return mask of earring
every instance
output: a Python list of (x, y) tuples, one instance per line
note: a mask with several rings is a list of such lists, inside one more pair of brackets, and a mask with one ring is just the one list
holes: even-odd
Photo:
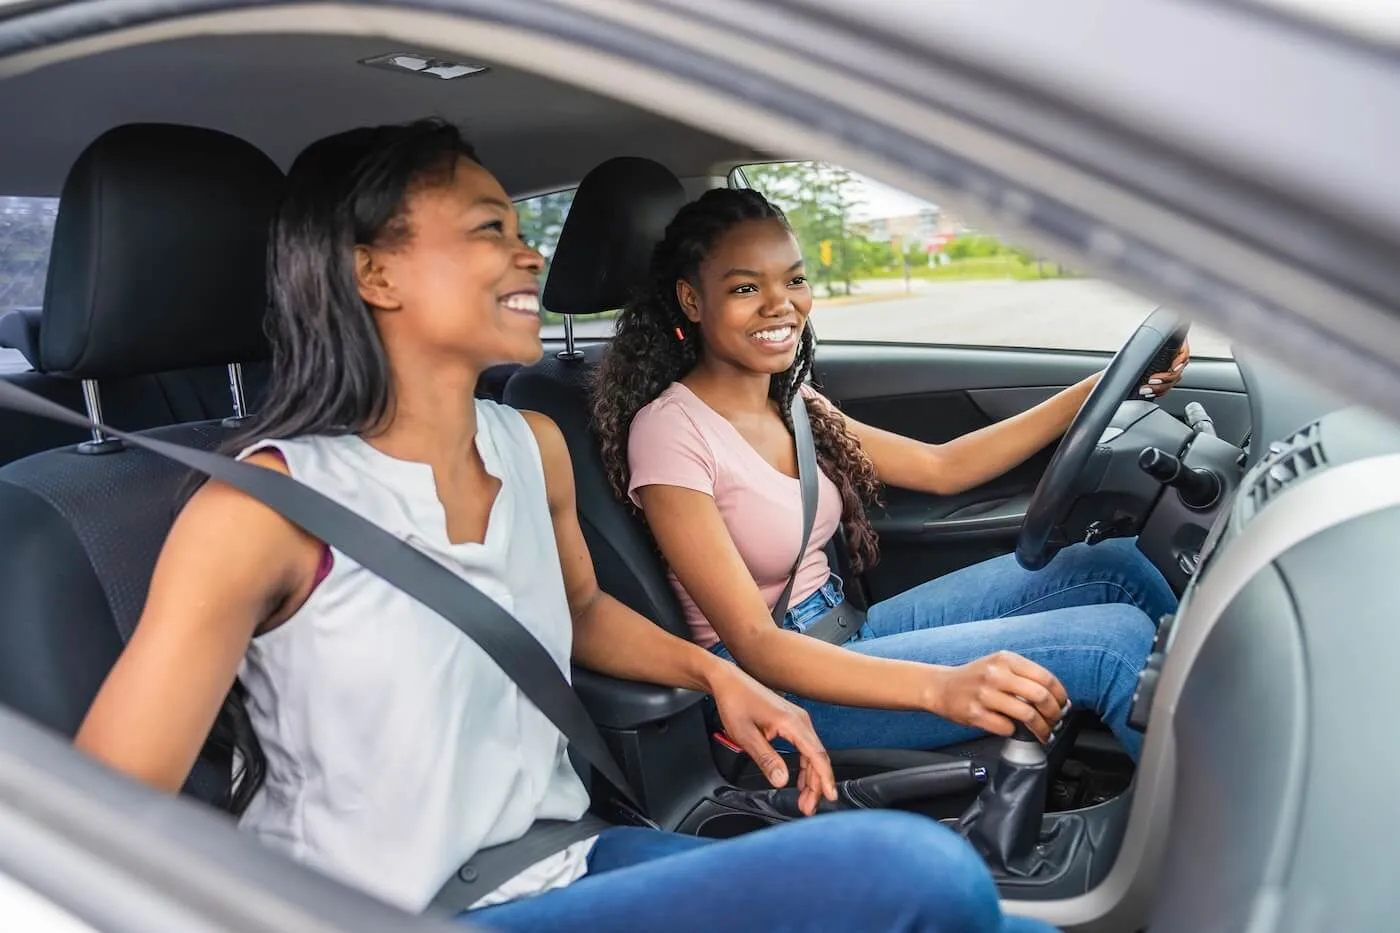
[(686, 338), (682, 328), (678, 325), (675, 329), (676, 338), (680, 342), (684, 342)]

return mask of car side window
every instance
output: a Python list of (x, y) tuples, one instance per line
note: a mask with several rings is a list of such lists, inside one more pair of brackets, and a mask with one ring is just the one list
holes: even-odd
[(518, 215), (522, 238), (529, 244), (540, 251), (547, 263), (551, 260), (574, 197), (576, 189), (570, 188), (516, 200), (514, 204)]
[[(0, 196), (0, 317), (18, 308), (36, 308), (42, 306), (49, 256), (58, 207), (58, 198), (49, 198)], [(28, 371), (30, 365), (17, 350), (0, 347), (0, 374)]]
[[(938, 205), (831, 164), (819, 162), (773, 162), (738, 166), (729, 177), (730, 186), (755, 188), (785, 212), (802, 248), (817, 301), (812, 320), (819, 340), (826, 342), (922, 344), (1115, 352), (1157, 303), (1015, 246)], [(1231, 357), (1228, 340), (1195, 325), (1190, 337), (1193, 358)]]

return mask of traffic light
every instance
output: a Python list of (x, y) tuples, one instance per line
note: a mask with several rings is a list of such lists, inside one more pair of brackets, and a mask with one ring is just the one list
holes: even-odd
[(819, 252), (821, 264), (829, 267), (832, 263), (832, 243), (830, 239), (825, 239), (820, 242)]

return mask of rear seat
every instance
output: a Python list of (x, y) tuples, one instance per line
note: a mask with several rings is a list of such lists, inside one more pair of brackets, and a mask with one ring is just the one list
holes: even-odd
[(28, 361), (31, 367), (35, 366), (39, 351), (39, 334), (41, 315), (41, 308), (18, 308), (4, 314), (0, 314), (0, 349), (10, 349), (16, 351)]

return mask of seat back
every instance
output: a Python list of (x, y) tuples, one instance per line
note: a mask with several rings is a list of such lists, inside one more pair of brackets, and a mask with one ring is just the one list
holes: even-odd
[[(556, 421), (566, 440), (573, 462), (580, 522), (594, 562), (600, 587), (619, 601), (683, 638), (691, 637), (650, 534), (634, 511), (616, 498), (608, 484), (588, 406), (588, 387), (605, 346), (595, 344), (583, 348), (581, 356), (549, 358), (515, 372), (506, 385), (505, 402), (514, 407), (538, 411)], [(544, 306), (552, 311), (576, 316), (620, 309), (645, 282), (652, 251), (686, 198), (681, 182), (666, 167), (647, 159), (624, 157), (603, 162), (581, 181), (559, 238), (544, 291)]]
[[(99, 138), (78, 158), (65, 185), (57, 222), (41, 345), (45, 368), (73, 379), (123, 380), (228, 362), (264, 359), (265, 263), (268, 229), (281, 189), (282, 173), (263, 153), (233, 136), (202, 129), (150, 125), (118, 128)], [(76, 731), (96, 691), (139, 619), (156, 560), (189, 479), (187, 472), (160, 458), (131, 448), (93, 455), (75, 448), (40, 452), (0, 468), (0, 691), (0, 702), (66, 734)], [(227, 792), (231, 761), (205, 755), (186, 788), (205, 800), (218, 800)], [(229, 433), (220, 421), (162, 427), (151, 434), (203, 449), (215, 448)], [(69, 285), (57, 286), (55, 276), (69, 276)]]

